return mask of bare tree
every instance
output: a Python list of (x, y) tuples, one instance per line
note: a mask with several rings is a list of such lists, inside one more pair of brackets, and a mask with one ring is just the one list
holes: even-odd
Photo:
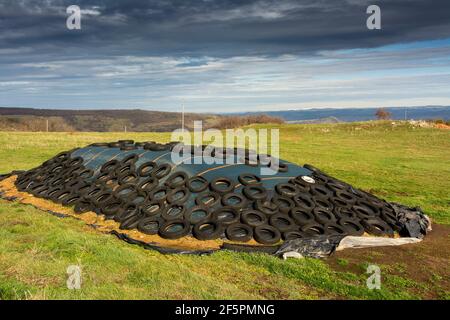
[(380, 120), (389, 120), (391, 117), (391, 113), (385, 109), (384, 108), (380, 108), (376, 110), (375, 116)]

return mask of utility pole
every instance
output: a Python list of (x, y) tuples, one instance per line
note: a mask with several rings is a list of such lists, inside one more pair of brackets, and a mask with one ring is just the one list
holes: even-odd
[(125, 134), (127, 131), (127, 126), (125, 124), (124, 129)]
[(404, 119), (406, 122), (407, 118), (407, 108), (405, 108), (405, 119)]
[(49, 121), (50, 120), (46, 119), (46, 132), (49, 132)]

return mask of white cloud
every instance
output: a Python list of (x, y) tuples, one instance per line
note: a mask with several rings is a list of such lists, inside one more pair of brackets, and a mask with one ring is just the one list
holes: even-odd
[[(70, 106), (91, 107), (150, 107), (162, 110), (172, 110), (184, 97), (192, 111), (224, 112), (321, 107), (359, 107), (417, 105), (422, 104), (448, 104), (450, 93), (450, 46), (446, 45), (440, 47), (372, 50), (325, 51), (315, 56), (306, 57), (291, 55), (272, 57), (259, 56), (223, 58), (202, 57), (121, 56), (104, 59), (78, 59), (18, 64), (16, 71), (21, 70), (19, 75), (0, 75), (0, 84), (3, 100), (36, 107), (48, 107), (49, 102), (54, 101), (56, 107), (63, 107), (70, 101)], [(33, 81), (33, 91), (23, 89), (26, 81)], [(40, 106), (38, 101), (48, 101)]]

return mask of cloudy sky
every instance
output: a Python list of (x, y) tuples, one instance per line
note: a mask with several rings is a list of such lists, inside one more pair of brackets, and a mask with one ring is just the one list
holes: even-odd
[[(249, 1), (227, 0), (180, 0), (176, 1), (100, 0), (0, 0), (0, 107), (73, 108), (135, 108), (178, 111), (184, 99), (187, 110), (197, 112), (225, 112), (337, 107), (358, 107), (438, 105), (450, 105), (450, 0), (397, 0), (383, 1), (349, 0), (261, 0)], [(368, 30), (366, 26), (366, 9), (372, 3), (381, 7), (382, 30)], [(82, 10), (81, 30), (67, 30), (66, 25), (66, 7), (77, 4)]]

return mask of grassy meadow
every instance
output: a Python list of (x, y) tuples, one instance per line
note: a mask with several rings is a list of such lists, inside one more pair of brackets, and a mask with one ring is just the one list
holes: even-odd
[[(320, 260), (308, 259), (284, 261), (267, 255), (224, 252), (203, 256), (164, 255), (125, 243), (110, 235), (102, 234), (74, 219), (56, 217), (30, 206), (0, 200), (0, 299), (288, 299), (392, 299), (449, 298), (449, 270), (445, 267), (440, 270), (423, 270), (424, 277), (412, 278), (407, 271), (409, 261), (384, 261), (374, 251), (359, 257), (356, 265), (348, 266), (348, 259)], [(280, 129), (280, 150), (282, 158), (298, 164), (310, 163), (328, 173), (388, 200), (421, 207), (437, 224), (450, 225), (450, 130), (415, 127), (408, 123), (368, 122), (330, 125), (283, 125), (272, 126)], [(95, 142), (128, 139), (139, 141), (153, 140), (163, 142), (169, 141), (170, 133), (58, 133), (0, 132), (0, 173), (34, 167), (61, 151)], [(383, 275), (382, 290), (367, 290), (365, 268), (369, 261), (375, 262), (379, 259)], [(413, 256), (415, 266), (432, 258), (448, 266), (448, 234), (445, 248), (426, 250)], [(72, 264), (81, 265), (83, 272), (82, 290), (68, 290), (66, 286), (66, 268)], [(268, 128), (261, 125), (252, 128)]]

